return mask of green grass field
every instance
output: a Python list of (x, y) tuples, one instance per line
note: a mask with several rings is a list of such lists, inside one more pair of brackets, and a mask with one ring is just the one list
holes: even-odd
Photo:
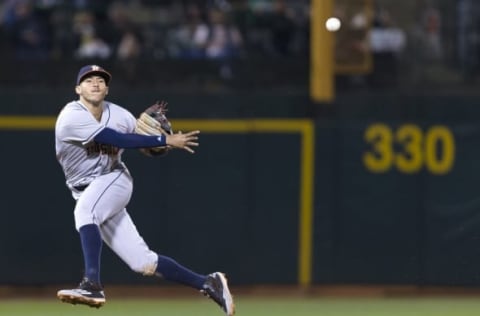
[[(464, 316), (480, 314), (480, 298), (352, 298), (290, 298), (286, 297), (276, 298), (267, 298), (237, 297), (237, 316), (262, 316), (266, 315), (285, 316), (423, 316)], [(203, 299), (150, 299), (146, 300), (132, 299), (110, 299), (105, 306), (99, 309), (95, 309), (83, 306), (72, 306), (53, 299), (10, 299), (0, 300), (0, 315), (30, 316), (83, 315), (108, 316), (163, 316), (223, 316), (222, 311), (210, 301)]]

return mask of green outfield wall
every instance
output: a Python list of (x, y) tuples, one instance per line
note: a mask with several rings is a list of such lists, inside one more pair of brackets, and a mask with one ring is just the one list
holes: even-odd
[[(385, 95), (340, 96), (334, 105), (326, 107), (311, 104), (304, 95), (167, 95), (174, 125), (184, 131), (196, 127), (202, 130), (201, 145), (195, 155), (174, 151), (161, 158), (148, 158), (133, 150), (125, 153), (124, 158), (135, 179), (134, 195), (128, 208), (140, 232), (151, 248), (175, 259), (199, 272), (227, 271), (233, 284), (363, 284), (480, 285), (478, 270), (480, 263), (480, 191), (478, 187), (480, 151), (480, 109), (474, 96), (429, 96)], [(0, 93), (3, 109), (0, 118), (0, 132), (3, 143), (2, 220), (0, 226), (0, 284), (44, 285), (77, 282), (82, 272), (80, 244), (73, 222), (73, 203), (55, 158), (53, 123), (63, 100), (74, 99), (70, 92), (29, 91), (20, 96), (10, 91)], [(102, 275), (105, 283), (139, 284), (158, 282), (132, 272), (105, 246)], [(117, 103), (127, 103), (135, 114), (155, 99), (155, 93), (138, 93), (133, 96), (118, 95)], [(38, 97), (46, 101), (39, 105), (31, 103)]]

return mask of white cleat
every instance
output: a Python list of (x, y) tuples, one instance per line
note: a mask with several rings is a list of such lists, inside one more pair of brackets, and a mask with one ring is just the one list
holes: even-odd
[(99, 308), (104, 305), (106, 301), (105, 297), (104, 292), (101, 286), (94, 283), (85, 278), (84, 278), (76, 289), (66, 289), (57, 291), (57, 296), (62, 302), (69, 303), (74, 305), (78, 304), (87, 305), (87, 306)]
[(224, 274), (220, 272), (215, 272), (208, 275), (202, 290), (201, 291), (204, 295), (210, 298), (214, 301), (223, 309), (227, 316), (233, 316), (235, 313), (235, 305), (231, 294), (228, 285), (227, 280)]

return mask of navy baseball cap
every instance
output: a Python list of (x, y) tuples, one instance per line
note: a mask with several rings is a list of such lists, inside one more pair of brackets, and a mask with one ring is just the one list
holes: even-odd
[(83, 67), (82, 67), (79, 72), (77, 76), (77, 85), (78, 85), (88, 76), (93, 75), (97, 75), (99, 76), (104, 77), (107, 87), (111, 79), (111, 74), (107, 71), (101, 67), (97, 65), (87, 65)]

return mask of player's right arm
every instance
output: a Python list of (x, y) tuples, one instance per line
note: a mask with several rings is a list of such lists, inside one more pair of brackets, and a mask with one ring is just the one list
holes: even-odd
[[(170, 146), (183, 149), (193, 152), (189, 146), (198, 146), (197, 140), (199, 131), (195, 131), (183, 134), (179, 133), (171, 135), (165, 135), (153, 136), (141, 135), (131, 132), (120, 132), (106, 126), (93, 119), (91, 114), (77, 103), (72, 102), (63, 109), (58, 118), (56, 124), (56, 133), (59, 140), (66, 142), (78, 142), (85, 146), (93, 141), (114, 146), (120, 148), (150, 148), (155, 147)], [(134, 130), (131, 126), (127, 131)]]
[(199, 131), (194, 131), (184, 134), (180, 133), (169, 135), (163, 135), (153, 136), (141, 135), (133, 133), (121, 133), (109, 128), (103, 128), (94, 138), (95, 141), (99, 143), (108, 144), (120, 148), (146, 148), (167, 146), (167, 145), (178, 148), (184, 149), (193, 153), (190, 146), (198, 146), (197, 142)]
[(165, 135), (152, 136), (148, 136), (131, 133), (121, 133), (114, 130), (110, 128), (104, 128), (94, 137), (94, 141), (104, 144), (108, 144), (120, 148), (138, 148), (161, 147), (167, 145)]

